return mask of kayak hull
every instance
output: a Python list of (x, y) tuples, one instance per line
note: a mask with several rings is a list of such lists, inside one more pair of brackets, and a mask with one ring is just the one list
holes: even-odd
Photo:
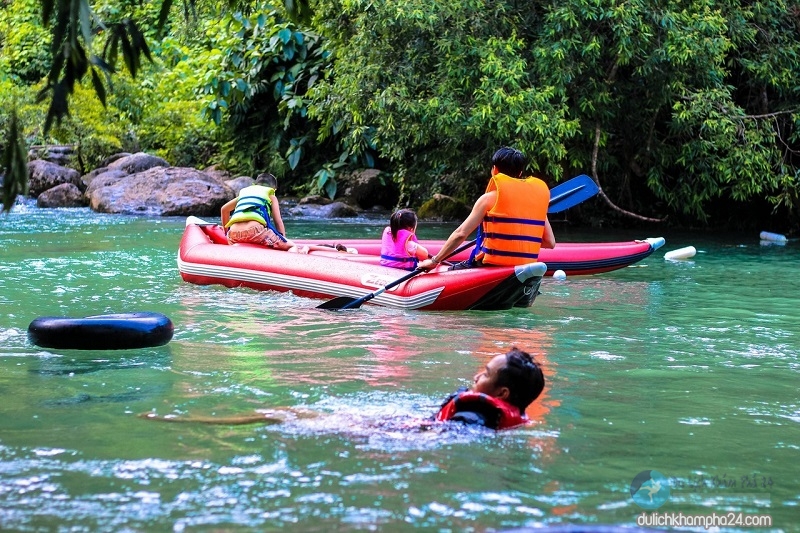
[[(178, 258), (178, 269), (184, 281), (200, 285), (218, 285), (287, 292), (306, 297), (325, 299), (340, 297), (361, 298), (405, 275), (406, 271), (377, 265), (377, 261), (363, 261), (364, 256), (334, 251), (299, 254), (274, 250), (251, 244), (228, 245), (223, 230), (217, 225), (187, 224), (181, 241)], [(538, 262), (515, 267), (499, 267), (449, 271), (444, 268), (416, 276), (376, 296), (368, 303), (403, 309), (436, 310), (497, 310), (532, 306), (547, 267), (544, 263)]]
[[(551, 275), (558, 270), (562, 270), (569, 276), (598, 274), (620, 269), (636, 263), (648, 257), (665, 243), (664, 239), (659, 237), (632, 241), (588, 243), (558, 243), (555, 249), (541, 248), (538, 259), (547, 265), (547, 275)], [(351, 261), (378, 264), (381, 244), (379, 240), (343, 240), (294, 240), (298, 245), (307, 244), (325, 244), (332, 245), (336, 243), (358, 250), (358, 255), (346, 259)], [(441, 240), (420, 240), (419, 242), (432, 254), (436, 254), (445, 242)], [(467, 260), (471, 253), (472, 247), (452, 257), (449, 261), (456, 262)]]

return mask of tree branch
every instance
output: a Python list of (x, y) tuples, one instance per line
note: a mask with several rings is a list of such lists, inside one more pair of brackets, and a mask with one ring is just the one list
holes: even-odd
[(600, 124), (597, 122), (595, 130), (595, 136), (593, 148), (591, 168), (592, 175), (599, 188), (599, 194), (612, 209), (626, 216), (643, 221), (652, 222), (662, 222), (666, 220), (666, 218), (656, 218), (646, 217), (623, 209), (612, 202), (605, 193), (599, 182), (597, 170), (597, 161), (599, 149), (599, 144), (601, 132)]
[(800, 109), (800, 108), (796, 108), (787, 110), (780, 111), (758, 115), (749, 115), (733, 116), (729, 118), (736, 119), (758, 119), (771, 118), (776, 117), (781, 115), (797, 113)]

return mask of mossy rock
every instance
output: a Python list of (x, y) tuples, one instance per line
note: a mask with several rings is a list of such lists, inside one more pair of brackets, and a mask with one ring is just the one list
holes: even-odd
[(469, 214), (471, 210), (469, 206), (458, 200), (449, 196), (440, 194), (436, 194), (426, 202), (417, 210), (417, 216), (421, 219), (448, 221), (460, 221), (466, 218)]

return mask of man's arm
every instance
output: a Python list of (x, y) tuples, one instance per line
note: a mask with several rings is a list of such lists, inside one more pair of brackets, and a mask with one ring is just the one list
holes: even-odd
[(193, 416), (187, 417), (179, 417), (172, 415), (160, 416), (153, 412), (147, 412), (136, 415), (140, 418), (154, 421), (174, 423), (193, 423), (219, 425), (240, 425), (260, 423), (261, 424), (272, 425), (301, 419), (318, 418), (320, 413), (301, 408), (279, 407), (265, 410), (257, 410), (257, 413), (226, 417)]
[(491, 191), (481, 196), (475, 203), (470, 214), (458, 228), (452, 232), (450, 236), (440, 250), (434, 257), (437, 260), (429, 259), (419, 263), (418, 268), (425, 270), (429, 270), (445, 259), (479, 226), (487, 211), (489, 211), (496, 201), (496, 191)]
[(221, 225), (224, 227), (230, 219), (232, 213), (235, 209), (237, 199), (235, 198), (222, 206), (221, 211)]
[(545, 229), (543, 234), (541, 247), (546, 248), (555, 248), (556, 242), (552, 228), (547, 217), (545, 219)]

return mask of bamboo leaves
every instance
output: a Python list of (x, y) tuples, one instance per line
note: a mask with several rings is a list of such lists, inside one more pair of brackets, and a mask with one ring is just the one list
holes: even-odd
[(10, 211), (17, 197), (27, 195), (28, 189), (28, 173), (26, 152), (16, 110), (12, 109), (5, 147), (2, 154), (2, 166), (4, 170), (3, 183), (3, 212)]

